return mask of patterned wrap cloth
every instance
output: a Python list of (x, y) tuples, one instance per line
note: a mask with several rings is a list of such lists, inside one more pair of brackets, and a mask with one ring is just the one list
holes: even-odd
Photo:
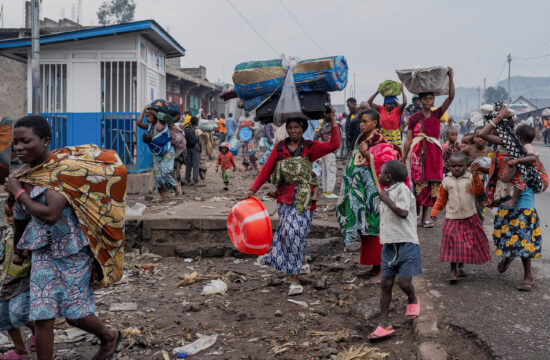
[(387, 129), (381, 129), (383, 135), (389, 142), (394, 144), (400, 147), (402, 144), (401, 140), (402, 136), (400, 129), (391, 130)]
[(277, 161), (275, 171), (273, 175), (272, 182), (277, 186), (284, 184), (296, 184), (295, 197), (295, 202), (298, 215), (301, 215), (306, 209), (310, 209), (312, 204), (311, 193), (311, 185), (314, 184), (312, 174), (312, 164), (309, 158), (295, 157), (292, 157)]
[[(345, 169), (337, 207), (337, 217), (344, 240), (347, 245), (357, 241), (360, 235), (365, 236), (369, 235), (378, 236), (380, 223), (379, 206), (380, 201), (378, 196), (380, 187), (378, 180), (378, 176), (383, 163), (392, 160), (398, 160), (401, 156), (401, 150), (397, 145), (389, 143), (379, 130), (374, 130), (368, 135), (362, 134), (358, 137), (352, 157)], [(365, 159), (358, 151), (360, 142), (365, 142), (369, 145), (370, 159)]]
[(91, 251), (95, 260), (92, 281), (93, 288), (101, 288), (120, 280), (123, 274), (124, 254), (124, 236), (127, 172), (125, 167), (114, 150), (101, 150), (96, 145), (90, 144), (59, 149), (52, 151), (50, 156), (44, 163), (15, 175), (22, 182), (57, 191), (65, 197), (75, 213), (82, 229), (88, 240)]

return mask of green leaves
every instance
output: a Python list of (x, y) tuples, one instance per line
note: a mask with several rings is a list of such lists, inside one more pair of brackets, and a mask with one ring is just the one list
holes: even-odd
[(135, 9), (136, 5), (134, 0), (105, 0), (99, 8), (97, 12), (98, 20), (100, 24), (105, 25), (111, 25), (128, 22), (132, 21), (134, 19)]

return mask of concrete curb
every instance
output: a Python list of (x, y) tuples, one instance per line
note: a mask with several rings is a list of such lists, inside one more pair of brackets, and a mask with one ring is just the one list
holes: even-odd
[(443, 360), (447, 359), (447, 354), (442, 344), (438, 343), (439, 330), (438, 319), (435, 313), (435, 304), (433, 296), (429, 294), (427, 282), (423, 275), (413, 278), (413, 284), (421, 304), (421, 314), (417, 319), (413, 321), (414, 334), (417, 342), (416, 351), (418, 360)]

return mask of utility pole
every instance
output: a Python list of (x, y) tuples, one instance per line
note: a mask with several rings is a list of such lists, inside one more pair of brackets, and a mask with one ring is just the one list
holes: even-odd
[(508, 105), (512, 102), (511, 97), (510, 90), (511, 92), (511, 62), (512, 60), (511, 53), (507, 55), (508, 69)]
[(41, 107), (40, 101), (41, 99), (40, 76), (40, 21), (39, 16), (40, 0), (32, 0), (32, 4), (31, 15), (32, 19), (31, 23), (32, 47), (32, 58), (31, 62), (32, 76), (32, 115), (39, 115)]

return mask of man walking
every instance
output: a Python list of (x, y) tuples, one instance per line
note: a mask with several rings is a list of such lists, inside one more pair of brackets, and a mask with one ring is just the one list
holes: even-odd
[(357, 102), (355, 98), (351, 97), (347, 99), (347, 105), (349, 112), (348, 120), (346, 126), (346, 143), (349, 154), (352, 152), (357, 138), (360, 134), (359, 122), (356, 117), (358, 111), (357, 106)]

